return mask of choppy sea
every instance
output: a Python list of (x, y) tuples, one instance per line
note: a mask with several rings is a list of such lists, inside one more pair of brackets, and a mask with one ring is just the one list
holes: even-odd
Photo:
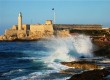
[[(47, 40), (33, 41), (28, 41), (22, 42), (18, 41), (14, 42), (0, 42), (0, 80), (65, 80), (70, 78), (73, 74), (67, 74), (61, 73), (61, 69), (62, 70), (68, 69), (68, 67), (60, 64), (60, 62), (64, 61), (72, 61), (76, 60), (80, 57), (84, 56), (85, 57), (93, 57), (92, 53), (93, 49), (93, 45), (89, 36), (82, 35), (78, 35), (76, 36), (72, 36), (65, 38), (58, 38), (52, 37), (54, 38), (48, 38)], [(74, 71), (77, 73), (80, 71), (78, 70), (79, 71)]]

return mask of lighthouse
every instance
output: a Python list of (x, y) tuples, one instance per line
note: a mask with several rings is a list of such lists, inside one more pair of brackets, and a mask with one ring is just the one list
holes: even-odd
[(22, 13), (20, 11), (18, 18), (18, 30), (22, 30)]

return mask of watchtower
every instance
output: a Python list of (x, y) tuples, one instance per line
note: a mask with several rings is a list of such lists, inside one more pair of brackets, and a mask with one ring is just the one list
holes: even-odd
[(22, 30), (22, 13), (20, 11), (18, 18), (18, 30)]

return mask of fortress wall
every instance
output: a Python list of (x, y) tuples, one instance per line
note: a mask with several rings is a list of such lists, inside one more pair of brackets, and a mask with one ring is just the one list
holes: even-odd
[[(34, 37), (36, 38), (49, 37), (53, 35), (53, 25), (51, 24), (44, 24), (40, 25), (30, 25), (30, 29), (29, 36), (32, 36), (30, 37), (34, 39)], [(37, 37), (35, 37), (35, 36), (36, 36)]]
[(89, 27), (74, 27), (76, 28), (72, 28), (70, 29), (79, 30), (103, 30), (101, 28), (95, 27), (97, 28)]
[(45, 32), (44, 37), (51, 37), (53, 34), (54, 30), (53, 29), (53, 25), (51, 24), (44, 24), (44, 28)]
[(69, 36), (69, 30), (60, 30), (56, 31), (57, 34), (56, 35), (60, 37), (65, 37)]
[(23, 30), (30, 30), (30, 25), (26, 24), (23, 24), (22, 27)]
[(27, 33), (26, 30), (18, 30), (17, 33), (17, 37), (21, 39), (26, 38), (27, 37)]
[(39, 31), (44, 32), (44, 25), (38, 25), (34, 24), (36, 25), (30, 25), (30, 31), (32, 32)]
[(85, 24), (80, 25), (70, 24), (57, 24), (53, 26), (54, 28), (54, 30), (61, 30), (65, 29), (72, 30), (72, 29), (76, 30), (74, 29), (79, 30), (102, 30), (102, 25), (95, 24), (97, 25), (93, 24), (88, 25), (90, 24), (85, 25), (87, 24), (83, 25)]
[(31, 39), (36, 39), (43, 38), (43, 33), (41, 31), (31, 32), (30, 30), (28, 38)]
[[(30, 30), (30, 25), (26, 24), (23, 24), (22, 26), (22, 30)], [(16, 30), (18, 30), (18, 25), (13, 25), (11, 29)]]
[(53, 32), (54, 30), (53, 29), (53, 25), (44, 25), (45, 32), (46, 31)]
[(21, 33), (26, 34), (26, 30), (17, 30), (17, 34), (23, 34)]
[(102, 29), (101, 25), (76, 25), (71, 29), (83, 30), (101, 30)]
[(47, 25), (51, 25), (52, 24), (52, 20), (46, 20), (45, 24)]

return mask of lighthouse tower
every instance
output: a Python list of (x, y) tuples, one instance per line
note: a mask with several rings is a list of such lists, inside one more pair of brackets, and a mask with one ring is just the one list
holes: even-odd
[(22, 30), (22, 13), (20, 11), (18, 18), (18, 30)]

